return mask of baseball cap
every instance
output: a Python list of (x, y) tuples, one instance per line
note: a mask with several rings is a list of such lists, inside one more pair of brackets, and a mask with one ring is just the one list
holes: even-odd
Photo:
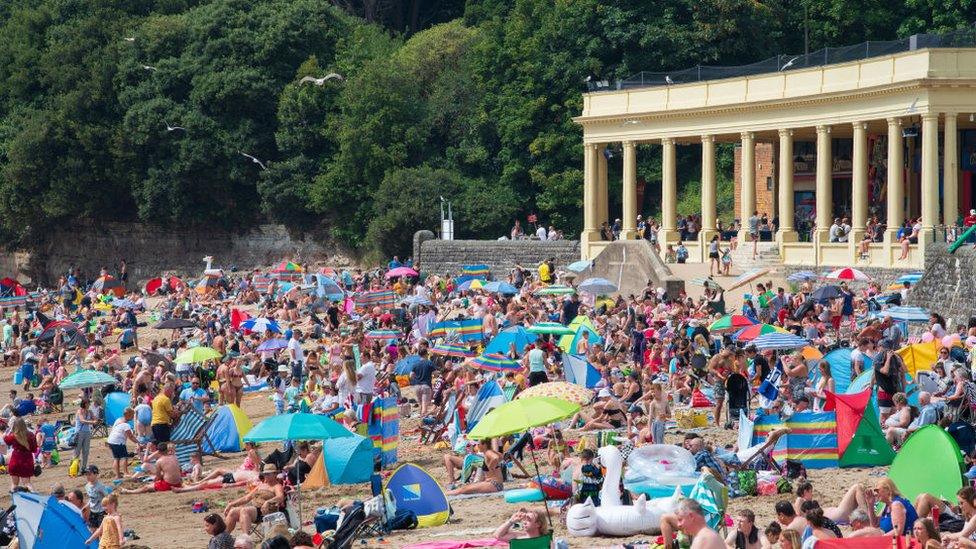
[(99, 468), (95, 465), (90, 465), (85, 468), (84, 473), (87, 474), (93, 474), (98, 475), (99, 473)]

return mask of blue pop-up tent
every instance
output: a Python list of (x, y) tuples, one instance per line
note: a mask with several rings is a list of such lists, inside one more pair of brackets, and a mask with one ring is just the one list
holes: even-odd
[(85, 543), (90, 534), (88, 527), (80, 514), (59, 501), (53, 496), (24, 492), (17, 492), (12, 495), (18, 540), (20, 548), (43, 549), (97, 549), (99, 543), (95, 540), (90, 544)]
[(527, 331), (525, 327), (519, 325), (504, 329), (489, 342), (483, 354), (508, 354), (511, 343), (515, 344), (516, 351), (520, 356), (524, 351), (525, 347), (535, 342), (538, 337)]

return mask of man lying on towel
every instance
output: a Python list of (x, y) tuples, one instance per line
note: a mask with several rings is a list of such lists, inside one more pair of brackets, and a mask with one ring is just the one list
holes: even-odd
[(120, 491), (125, 494), (133, 494), (169, 491), (178, 488), (182, 488), (182, 475), (181, 468), (178, 461), (175, 456), (175, 446), (165, 442), (161, 442), (157, 444), (157, 450), (161, 455), (156, 463), (156, 471), (155, 480), (152, 485), (146, 485), (136, 489), (124, 489)]

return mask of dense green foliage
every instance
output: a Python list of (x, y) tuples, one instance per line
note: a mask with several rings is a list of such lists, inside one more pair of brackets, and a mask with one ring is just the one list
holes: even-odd
[[(976, 2), (969, 0), (619, 0), (479, 0), (432, 2), (417, 0), (121, 0), (28, 0), (0, 5), (0, 234), (6, 242), (28, 244), (48, 227), (78, 219), (137, 220), (160, 225), (212, 225), (241, 228), (269, 219), (297, 229), (328, 229), (341, 243), (364, 252), (404, 253), (416, 228), (436, 228), (441, 195), (453, 202), (458, 236), (494, 237), (505, 232), (513, 216), (534, 212), (572, 234), (581, 224), (582, 144), (572, 117), (579, 114), (585, 76), (614, 80), (645, 70), (668, 70), (700, 64), (741, 64), (776, 54), (803, 51), (806, 26), (810, 49), (960, 28), (976, 19)], [(698, 157), (686, 152), (679, 155), (679, 172), (686, 185), (682, 209), (694, 210)], [(639, 172), (648, 182), (648, 210), (653, 212), (659, 171), (656, 149), (642, 147)], [(731, 148), (721, 147), (719, 160), (720, 202), (730, 200)], [(320, 85), (299, 82), (305, 76), (321, 77), (332, 71), (343, 76)], [(620, 179), (619, 155), (610, 161), (610, 180)]]

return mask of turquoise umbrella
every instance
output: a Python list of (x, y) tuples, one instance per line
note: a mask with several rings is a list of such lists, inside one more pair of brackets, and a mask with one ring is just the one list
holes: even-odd
[(271, 416), (252, 428), (244, 438), (245, 442), (266, 442), (292, 440), (322, 440), (343, 437), (352, 437), (353, 433), (335, 421), (323, 415), (304, 413), (291, 413)]
[(95, 370), (79, 370), (66, 377), (59, 385), (60, 390), (77, 389), (116, 384), (118, 381), (115, 377), (106, 373)]

